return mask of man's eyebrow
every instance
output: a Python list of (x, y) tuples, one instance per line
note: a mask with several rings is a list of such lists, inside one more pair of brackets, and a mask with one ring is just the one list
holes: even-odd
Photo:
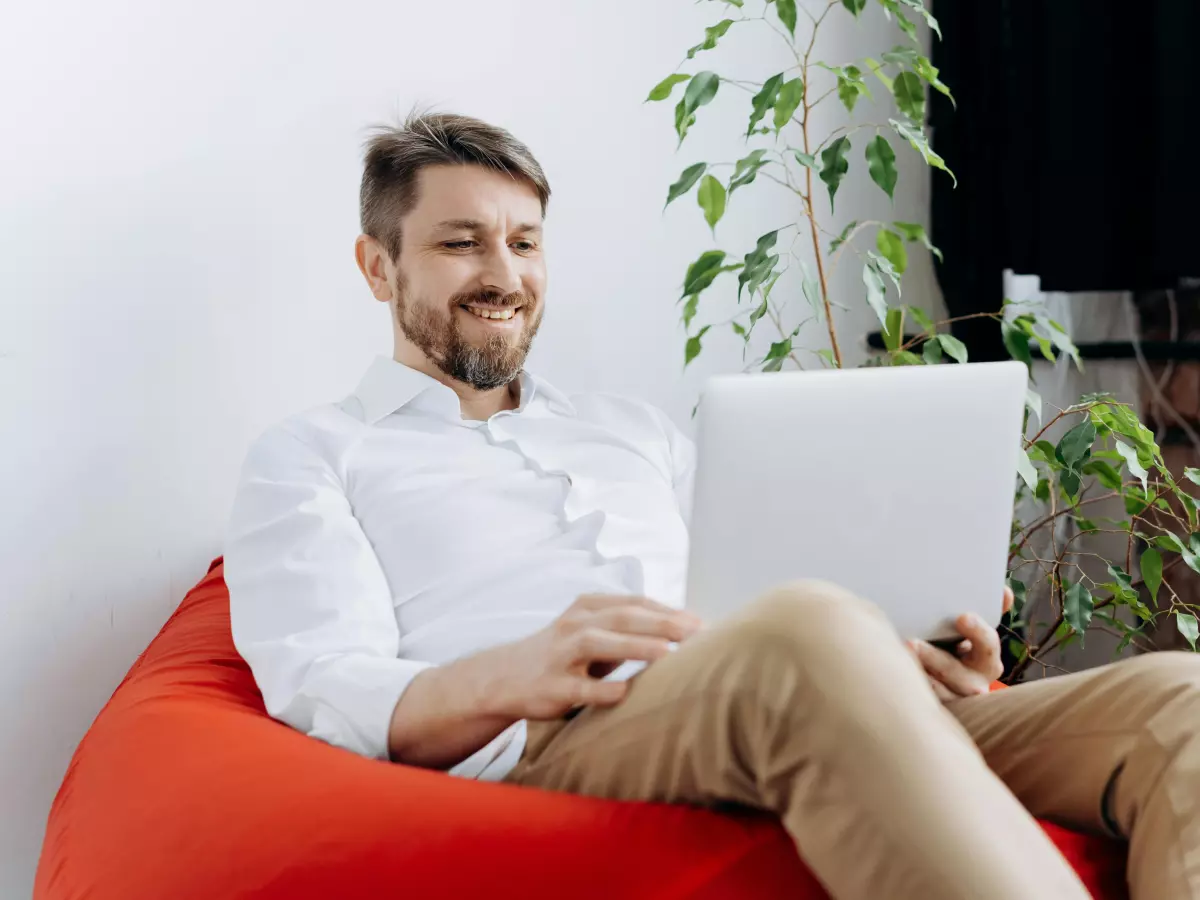
[(438, 230), (452, 230), (479, 231), (483, 229), (483, 223), (477, 220), (467, 219), (452, 219), (439, 222), (435, 227)]
[[(480, 232), (486, 230), (484, 223), (478, 220), (468, 219), (451, 219), (438, 222), (434, 230), (445, 231), (457, 231)], [(523, 234), (543, 231), (540, 223), (523, 223), (513, 228), (511, 232)]]

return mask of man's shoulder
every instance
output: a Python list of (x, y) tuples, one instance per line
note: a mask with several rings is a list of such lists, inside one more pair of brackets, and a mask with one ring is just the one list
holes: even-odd
[(323, 404), (288, 416), (274, 423), (261, 432), (252, 445), (250, 454), (295, 453), (307, 453), (334, 462), (356, 438), (363, 427), (362, 419), (354, 415), (354, 409), (347, 409), (347, 401)]

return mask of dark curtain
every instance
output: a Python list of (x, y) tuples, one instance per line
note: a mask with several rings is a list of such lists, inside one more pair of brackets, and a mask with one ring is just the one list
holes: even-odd
[[(941, 173), (933, 172), (931, 238), (946, 254), (937, 274), (951, 316), (1000, 308), (1003, 269), (1040, 276), (1044, 290), (1069, 291), (1143, 290), (1173, 287), (1182, 278), (1200, 276), (1200, 58), (1200, 0), (948, 0), (933, 0), (944, 38), (935, 42), (933, 59), (958, 102), (957, 111), (939, 94), (931, 92), (932, 144), (958, 176), (957, 190)], [(995, 323), (985, 319), (955, 328), (978, 361), (1006, 357)]]

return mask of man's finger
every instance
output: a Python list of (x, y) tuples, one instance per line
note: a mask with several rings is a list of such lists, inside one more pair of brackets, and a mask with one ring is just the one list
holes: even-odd
[(661, 612), (638, 606), (624, 605), (606, 608), (593, 612), (588, 621), (588, 625), (616, 633), (663, 638), (675, 642), (680, 642), (691, 636), (700, 626), (699, 620), (691, 614), (676, 610)]
[(615, 705), (623, 700), (629, 688), (628, 681), (606, 681), (584, 676), (572, 676), (566, 688), (567, 702), (571, 707), (590, 706), (602, 707)]
[(987, 692), (987, 683), (980, 675), (961, 662), (952, 655), (933, 646), (924, 641), (913, 641), (910, 645), (927, 673), (959, 696), (969, 696)]
[(971, 650), (961, 656), (962, 662), (971, 669), (989, 679), (998, 678), (1003, 671), (999, 636), (995, 628), (991, 626), (978, 617), (970, 614), (964, 614), (955, 622), (961, 634), (971, 642)]
[(670, 653), (670, 646), (667, 640), (656, 638), (620, 634), (596, 628), (586, 628), (573, 635), (569, 646), (572, 662), (587, 666), (595, 662), (621, 662), (630, 660), (652, 662)]
[(1011, 587), (1006, 586), (1003, 593), (1002, 612), (1006, 614), (1013, 608), (1015, 598)]

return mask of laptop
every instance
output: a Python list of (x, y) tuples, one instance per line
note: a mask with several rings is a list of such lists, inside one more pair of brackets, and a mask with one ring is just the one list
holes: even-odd
[(811, 578), (833, 581), (881, 607), (903, 637), (945, 641), (957, 635), (953, 622), (959, 614), (972, 611), (992, 623), (1000, 620), (1027, 380), (1026, 367), (1015, 362), (717, 376), (703, 388), (697, 423), (698, 456), (692, 518), (686, 606), (708, 621), (717, 621), (780, 583)]

